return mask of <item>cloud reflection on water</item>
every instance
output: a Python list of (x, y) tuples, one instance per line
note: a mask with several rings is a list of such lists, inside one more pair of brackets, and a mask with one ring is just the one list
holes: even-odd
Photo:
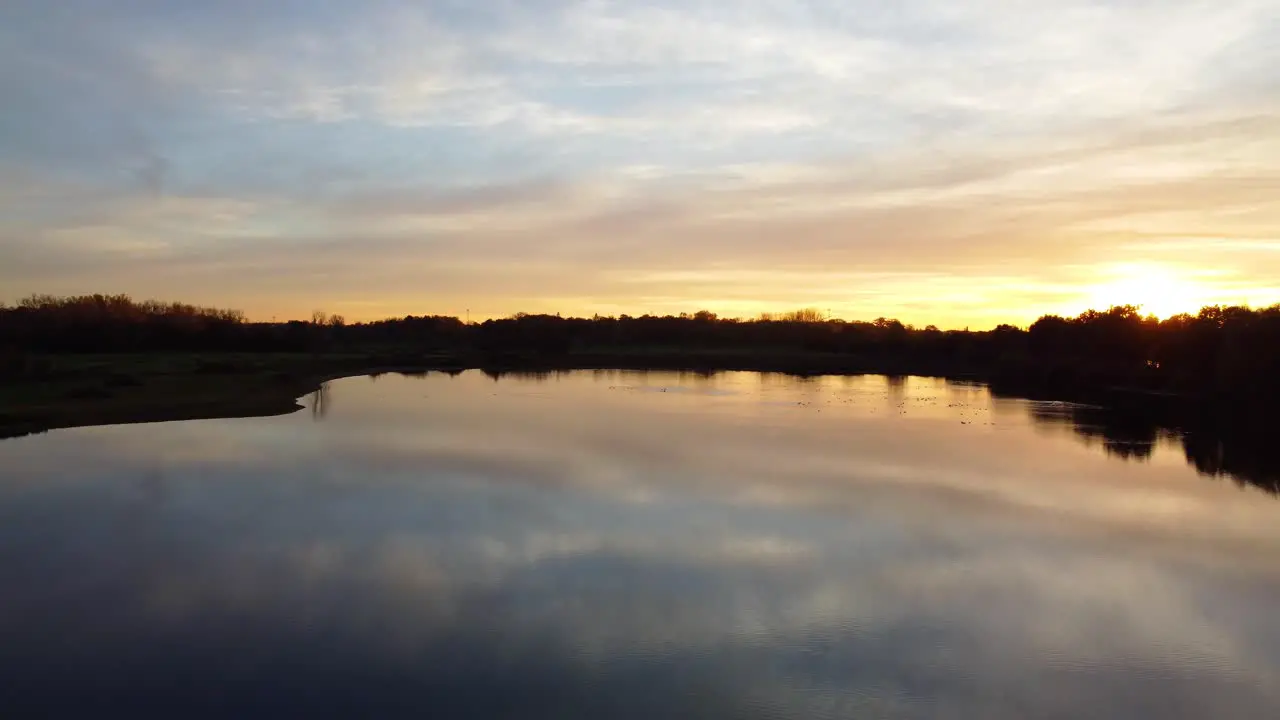
[[(1266, 496), (1203, 481), (1181, 462), (1122, 463), (1061, 435), (1042, 435), (984, 391), (913, 379), (893, 390), (878, 379), (823, 379), (799, 385), (745, 374), (706, 379), (686, 393), (623, 393), (589, 374), (562, 376), (542, 386), (470, 373), (455, 378), (347, 380), (333, 384), (333, 410), (322, 424), (307, 416), (89, 429), (0, 444), (0, 584), (9, 589), (0, 616), (0, 665), (17, 681), (16, 701), (158, 703), (204, 701), (206, 708), (341, 714), (355, 707), (552, 718), (574, 712), (617, 716), (807, 717), (865, 712), (912, 717), (1134, 716), (1261, 716), (1278, 705), (1280, 638), (1268, 618), (1280, 580), (1273, 568), (1276, 505)], [(649, 376), (645, 382), (677, 384), (677, 376)], [(907, 416), (879, 414), (904, 402)]]

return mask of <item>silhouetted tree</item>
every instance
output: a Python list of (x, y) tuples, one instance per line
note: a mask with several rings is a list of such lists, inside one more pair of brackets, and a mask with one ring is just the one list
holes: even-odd
[(884, 316), (869, 322), (835, 320), (812, 308), (782, 313), (762, 313), (756, 320), (725, 319), (706, 309), (680, 316), (635, 316), (568, 318), (557, 315), (518, 313), (508, 318), (468, 324), (449, 316), (411, 316), (355, 324), (317, 309), (308, 321), (251, 323), (238, 311), (99, 294), (70, 297), (34, 295), (0, 309), (0, 346), (5, 368), (30, 368), (33, 354), (77, 352), (295, 351), (343, 350), (406, 358), (406, 364), (425, 353), (448, 353), (507, 368), (533, 364), (656, 364), (703, 368), (795, 369), (806, 372), (875, 372), (973, 376), (989, 380), (997, 389), (1056, 398), (1112, 396), (1116, 390), (1177, 394), (1206, 402), (1244, 407), (1280, 401), (1280, 305), (1262, 309), (1213, 306), (1162, 321), (1144, 316), (1131, 304), (1084, 312), (1072, 318), (1049, 315), (1038, 319), (1026, 330), (1003, 324), (989, 331), (918, 329)]

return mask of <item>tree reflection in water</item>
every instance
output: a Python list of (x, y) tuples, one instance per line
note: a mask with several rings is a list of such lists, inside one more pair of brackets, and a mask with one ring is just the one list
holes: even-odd
[(1127, 460), (1147, 460), (1162, 440), (1180, 443), (1187, 462), (1204, 476), (1230, 479), (1242, 486), (1252, 486), (1274, 495), (1280, 495), (1280, 454), (1266, 431), (1267, 421), (1257, 418), (1229, 421), (1211, 417), (1182, 417), (1155, 409), (1146, 410), (1127, 408), (1122, 410), (1080, 404), (1032, 402), (1029, 406), (1030, 415), (1036, 422), (1052, 425), (1069, 425), (1076, 434), (1092, 442), (1099, 441), (1107, 454)]
[(313, 419), (318, 420), (322, 420), (327, 416), (330, 405), (330, 390), (329, 383), (325, 382), (320, 385), (311, 395), (311, 399), (310, 408)]

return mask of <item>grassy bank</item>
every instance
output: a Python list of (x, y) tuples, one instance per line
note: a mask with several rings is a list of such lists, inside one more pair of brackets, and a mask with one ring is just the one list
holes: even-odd
[(418, 369), (447, 368), (453, 359), (438, 356), (378, 357), (361, 354), (221, 353), (213, 354), (159, 354), (59, 355), (34, 358), (21, 375), (13, 374), (0, 381), (0, 439), (62, 428), (100, 425), (230, 417), (247, 417), (285, 414), (301, 408), (296, 399), (315, 390), (324, 380), (399, 367)]

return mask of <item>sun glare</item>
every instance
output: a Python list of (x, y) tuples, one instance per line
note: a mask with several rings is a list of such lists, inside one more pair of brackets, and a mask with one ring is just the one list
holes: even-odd
[(1144, 315), (1153, 315), (1162, 319), (1185, 312), (1194, 314), (1204, 305), (1211, 304), (1209, 287), (1168, 266), (1145, 264), (1125, 264), (1110, 266), (1102, 273), (1109, 278), (1089, 288), (1088, 297), (1090, 308), (1104, 310), (1112, 306), (1130, 304), (1140, 306), (1140, 312)]

